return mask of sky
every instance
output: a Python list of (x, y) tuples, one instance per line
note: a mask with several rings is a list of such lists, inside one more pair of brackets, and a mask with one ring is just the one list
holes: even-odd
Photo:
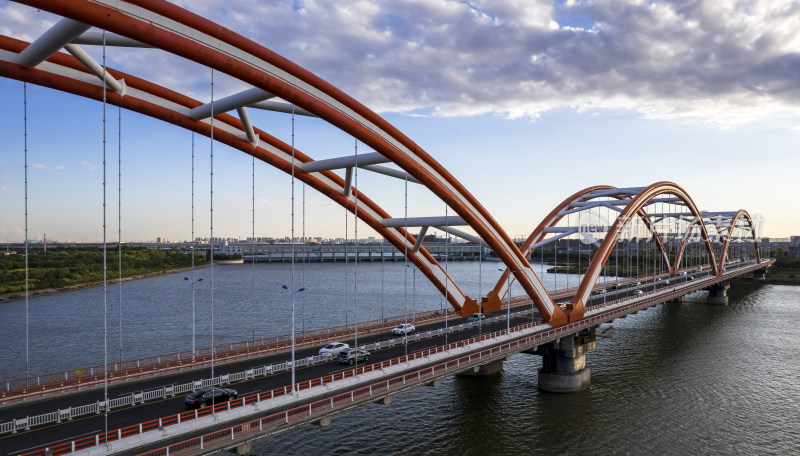
[[(763, 218), (761, 236), (782, 237), (800, 234), (797, 199), (800, 163), (800, 1), (663, 1), (607, 0), (505, 1), (398, 0), (387, 2), (204, 0), (177, 4), (272, 49), (338, 87), (388, 120), (433, 156), (470, 190), (512, 237), (525, 237), (553, 207), (578, 190), (592, 185), (645, 186), (664, 179), (683, 186), (701, 209), (716, 211), (744, 209)], [(2, 79), (0, 91), (0, 242), (25, 239), (25, 132), (28, 157), (28, 238), (67, 241), (103, 240), (103, 111), (100, 103), (28, 84), (24, 106), (22, 82)], [(210, 235), (211, 147), (207, 141), (173, 126), (110, 106), (106, 112), (106, 239), (133, 242), (162, 238), (177, 241)], [(213, 225), (215, 237), (288, 236), (292, 229), (291, 177), (232, 149), (217, 144), (214, 148)], [(210, 70), (158, 50), (108, 48), (108, 65), (204, 101), (210, 101)], [(295, 235), (367, 238), (375, 233), (317, 192), (295, 185)], [(446, 205), (422, 187), (360, 170), (358, 187), (395, 217), (445, 215)], [(294, 124), (295, 147), (317, 160), (354, 154), (354, 138), (317, 118), (296, 117)], [(30, 42), (58, 20), (47, 12), (0, 0), (0, 33)], [(252, 122), (258, 127), (289, 143), (293, 135), (291, 115), (249, 110)], [(247, 89), (241, 82), (216, 74), (215, 98)], [(192, 225), (192, 154), (194, 149), (194, 229)], [(103, 57), (98, 47), (84, 46), (99, 61)], [(362, 143), (357, 153), (370, 152)]]

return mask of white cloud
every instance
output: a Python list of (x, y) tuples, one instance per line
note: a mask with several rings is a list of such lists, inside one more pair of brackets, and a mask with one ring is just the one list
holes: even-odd
[[(799, 107), (800, 99), (800, 3), (774, 0), (664, 1), (619, 0), (517, 1), (400, 0), (392, 2), (307, 0), (254, 3), (250, 0), (183, 1), (182, 6), (252, 39), (302, 65), (377, 111), (426, 112), (441, 116), (471, 115), (491, 112), (506, 116), (536, 118), (542, 113), (556, 108), (634, 110), (649, 118), (678, 118), (724, 124), (744, 122)], [(158, 51), (134, 49), (112, 49), (109, 61), (123, 70), (202, 99), (208, 100), (208, 71)], [(23, 38), (38, 35), (53, 17), (26, 7), (0, 3), (0, 31)], [(242, 84), (220, 76), (216, 90), (219, 96), (245, 88)]]
[(39, 163), (32, 163), (30, 166), (33, 168), (40, 169), (44, 169), (45, 167), (43, 164)]
[(64, 170), (68, 168), (64, 165), (57, 165), (53, 168), (56, 170)]
[(81, 164), (81, 166), (88, 170), (92, 171), (96, 169), (94, 164), (90, 163), (91, 162), (82, 161)]

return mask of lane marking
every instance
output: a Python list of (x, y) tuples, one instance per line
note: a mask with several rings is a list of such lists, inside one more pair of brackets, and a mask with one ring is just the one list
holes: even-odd
[(54, 444), (70, 440), (74, 440), (81, 437), (92, 434), (103, 432), (102, 428), (101, 430), (97, 430), (88, 432), (87, 433), (65, 438), (63, 439), (40, 445), (17, 451), (16, 454), (21, 454), (31, 450), (43, 447), (48, 447)]

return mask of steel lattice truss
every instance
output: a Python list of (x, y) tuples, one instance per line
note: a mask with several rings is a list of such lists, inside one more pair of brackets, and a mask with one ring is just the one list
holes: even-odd
[[(446, 296), (452, 307), (466, 315), (499, 307), (499, 300), (507, 291), (510, 273), (536, 305), (544, 321), (556, 326), (582, 318), (584, 304), (619, 238), (635, 217), (639, 217), (649, 230), (666, 266), (675, 273), (681, 258), (671, 265), (655, 223), (666, 218), (685, 218), (691, 222), (682, 236), (681, 253), (692, 232), (699, 232), (705, 245), (715, 274), (721, 274), (734, 231), (749, 229), (753, 242), (757, 241), (752, 219), (746, 211), (709, 213), (699, 211), (683, 189), (665, 181), (643, 188), (590, 187), (569, 197), (543, 220), (520, 249), (471, 193), (427, 152), (379, 116), (326, 81), (268, 49), (213, 22), (161, 0), (19, 0), (23, 3), (62, 16), (61, 20), (32, 43), (0, 35), (0, 75), (97, 100), (107, 99), (108, 103), (211, 137), (213, 117), (213, 139), (246, 153), (302, 181), (351, 212), (398, 249)], [(98, 64), (81, 46), (101, 45), (156, 48), (221, 72), (246, 84), (250, 88), (208, 104), (148, 81)], [(555, 226), (567, 216), (599, 207), (608, 208), (618, 214), (614, 222), (600, 231), (606, 233), (572, 303), (564, 307), (557, 306), (528, 261), (533, 250), (548, 243), (579, 234), (580, 227)], [(491, 248), (508, 268), (483, 306), (465, 294), (420, 242), (430, 226)], [(357, 139), (377, 152), (317, 161), (250, 123), (247, 109), (262, 109), (317, 117)], [(355, 167), (424, 185), (458, 215), (449, 217), (394, 218), (352, 184)], [(687, 212), (675, 215), (647, 212), (659, 202), (679, 203)], [(720, 258), (716, 261), (711, 241), (722, 242)], [(408, 227), (420, 227), (419, 240), (409, 234)], [(458, 230), (454, 226), (469, 226), (478, 236)], [(345, 170), (343, 178), (333, 170)], [(385, 167), (390, 162), (401, 169)], [(107, 32), (92, 31), (91, 26)]]

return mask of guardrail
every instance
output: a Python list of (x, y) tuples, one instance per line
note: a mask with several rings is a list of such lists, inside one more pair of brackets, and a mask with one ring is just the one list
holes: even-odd
[[(33, 377), (4, 381), (0, 383), (0, 405), (6, 402), (97, 385), (105, 383), (105, 373), (103, 364), (79, 369), (75, 369)], [(132, 378), (207, 365), (211, 360), (211, 348), (198, 349), (192, 357), (192, 350), (109, 364), (108, 381), (128, 380)], [(284, 335), (260, 340), (218, 345), (214, 347), (215, 362), (225, 362), (287, 350), (291, 347), (291, 335)], [(355, 323), (336, 327), (305, 331), (307, 335), (296, 340), (296, 347), (306, 347), (328, 342), (337, 338), (350, 336), (355, 328)], [(365, 335), (383, 331), (407, 320), (404, 316), (362, 322), (358, 324), (359, 333)], [(415, 314), (415, 318), (408, 321), (415, 324), (424, 324), (445, 319), (445, 314), (440, 311), (428, 311)], [(445, 312), (449, 318), (461, 318), (454, 311)]]
[[(39, 395), (69, 389), (73, 385), (79, 388), (103, 382), (105, 373), (104, 364), (23, 378), (0, 381), (0, 404), (9, 400)], [(194, 353), (190, 350), (113, 363), (109, 365), (109, 375), (112, 380), (124, 379), (172, 370), (167, 367), (177, 365), (181, 368), (204, 365), (209, 363), (211, 358), (211, 348), (201, 348)], [(284, 350), (291, 346), (291, 334), (234, 343), (222, 344), (213, 347), (216, 362)], [(307, 346), (329, 341), (339, 336), (345, 336), (355, 328), (354, 323), (335, 327), (309, 330), (295, 343), (299, 346)], [(404, 315), (359, 323), (359, 330), (366, 334), (386, 329), (392, 326), (406, 321)], [(410, 323), (419, 324), (443, 320), (446, 316), (440, 311), (417, 312)], [(568, 296), (576, 291), (578, 287), (571, 287), (553, 292), (553, 298)], [(512, 306), (516, 306), (530, 301), (527, 296), (512, 298)], [(642, 276), (620, 280), (625, 283), (641, 280)], [(454, 311), (447, 311), (448, 317), (457, 318), (462, 317)]]
[[(686, 294), (732, 278), (712, 276), (706, 279), (676, 284), (671, 291), (664, 293), (649, 292), (643, 296), (618, 300), (590, 308), (593, 312), (605, 307), (606, 310), (588, 315), (584, 319), (523, 337), (519, 339), (442, 363), (378, 382), (305, 405), (174, 444), (145, 453), (139, 456), (166, 456), (170, 454), (201, 450), (223, 442), (231, 442), (272, 427), (301, 421), (366, 397), (385, 394), (425, 382), (433, 376), (446, 375), (450, 371), (459, 371), (471, 365), (484, 363), (488, 360), (541, 343), (546, 343), (565, 334), (570, 334)], [(43, 449), (28, 452), (19, 456), (57, 456), (198, 418), (212, 413), (211, 407), (182, 413), (62, 443)], [(299, 391), (328, 384), (457, 348), (498, 337), (508, 331), (501, 330), (441, 346), (435, 347), (385, 361), (297, 383), (294, 387)], [(229, 410), (289, 394), (292, 390), (291, 384), (280, 388), (251, 394), (233, 401), (216, 404), (213, 408), (213, 413)], [(542, 322), (531, 322), (511, 328), (511, 333), (524, 331)], [(766, 264), (760, 263), (730, 271), (740, 273), (758, 269)], [(626, 305), (622, 301), (634, 301)], [(503, 320), (502, 315), (493, 318)], [(445, 370), (437, 373), (436, 368)]]
[[(291, 360), (229, 374), (222, 375), (209, 379), (204, 379), (177, 385), (167, 385), (157, 389), (144, 392), (134, 392), (126, 396), (108, 400), (108, 410), (127, 406), (131, 406), (190, 392), (200, 388), (228, 384), (289, 371), (291, 367)], [(30, 416), (0, 423), (0, 435), (17, 432), (22, 430), (27, 431), (33, 427), (70, 420), (84, 415), (105, 413), (106, 401), (96, 401), (95, 403), (69, 408), (34, 416)], [(368, 344), (359, 345), (358, 347), (370, 351), (388, 348), (408, 342), (422, 340), (464, 330), (478, 325), (478, 322), (460, 324), (443, 328)], [(334, 357), (327, 355), (317, 355), (294, 360), (297, 369), (329, 361)], [(505, 320), (506, 316), (497, 316), (484, 319), (484, 324)], [(531, 313), (530, 309), (514, 313), (515, 318)]]
[[(7, 402), (98, 385), (105, 382), (103, 365), (73, 370), (22, 379), (11, 380), (0, 383), (0, 405)], [(107, 378), (111, 382), (207, 365), (211, 359), (211, 348), (206, 348), (196, 351), (194, 358), (191, 351), (187, 351), (112, 364)], [(229, 344), (222, 344), (214, 347), (214, 357), (217, 362), (228, 362), (249, 357), (287, 350), (291, 345), (290, 335)], [(306, 331), (312, 335), (296, 341), (296, 346), (303, 347), (322, 343), (341, 337), (349, 337), (351, 331), (355, 328), (355, 324)], [(370, 334), (387, 329), (396, 324), (407, 321), (405, 316), (386, 318), (359, 323), (359, 331), (363, 334)], [(460, 318), (455, 312), (428, 311), (415, 314), (416, 318), (410, 321), (415, 324), (421, 324), (443, 320), (447, 317)], [(577, 286), (552, 293), (554, 298), (566, 296), (575, 291)], [(526, 296), (511, 299), (513, 308), (530, 302)], [(639, 280), (646, 280), (653, 276), (639, 276), (631, 278), (620, 278), (620, 283), (629, 283)], [(752, 270), (773, 264), (774, 258), (747, 267)], [(597, 283), (594, 288), (601, 288), (605, 285)], [(669, 274), (661, 274), (656, 277), (665, 277)], [(693, 267), (683, 269), (691, 271)], [(35, 378), (36, 384), (32, 385)], [(506, 306), (506, 300), (502, 304)]]

